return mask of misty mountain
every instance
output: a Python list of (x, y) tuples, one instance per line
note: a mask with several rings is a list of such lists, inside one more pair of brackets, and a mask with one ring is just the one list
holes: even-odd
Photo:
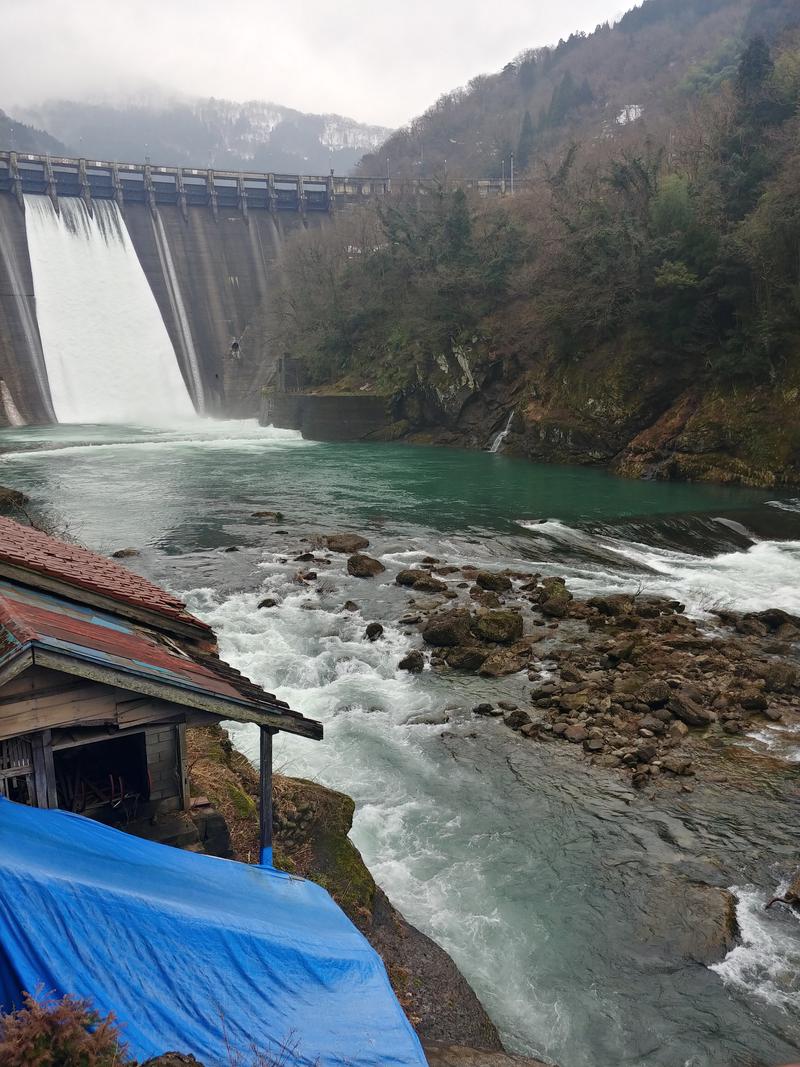
[(584, 142), (626, 132), (626, 128), (643, 125), (656, 132), (667, 121), (676, 99), (714, 88), (730, 76), (745, 41), (757, 32), (772, 40), (786, 28), (800, 24), (799, 0), (647, 0), (621, 17), (614, 25), (604, 23), (591, 34), (575, 33), (553, 47), (523, 51), (499, 73), (474, 77), (467, 86), (442, 95), (424, 114), (391, 135), (377, 153), (368, 153), (359, 168), (363, 174), (385, 173), (388, 158), (392, 176), (440, 176), (499, 177), (513, 152), (518, 173), (573, 139)]
[(17, 109), (24, 120), (46, 129), (70, 148), (70, 154), (118, 162), (150, 160), (156, 164), (315, 174), (325, 174), (332, 168), (338, 173), (347, 173), (367, 151), (373, 150), (383, 142), (391, 131), (333, 114), (308, 114), (275, 104), (258, 101), (240, 103), (213, 99), (142, 105), (136, 104), (95, 104), (66, 100), (50, 101), (33, 108)]
[(27, 153), (61, 155), (66, 154), (67, 150), (63, 144), (44, 131), (16, 120), (7, 115), (4, 111), (0, 109), (0, 149)]

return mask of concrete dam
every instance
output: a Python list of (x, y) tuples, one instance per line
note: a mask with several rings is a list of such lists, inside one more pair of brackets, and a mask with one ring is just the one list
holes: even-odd
[(332, 210), (389, 192), (388, 180), (249, 174), (20, 155), (0, 152), (0, 422), (12, 425), (49, 422), (173, 421), (196, 413), (240, 417), (257, 415), (260, 390), (278, 354), (272, 351), (267, 296), (279, 277), (282, 245), (289, 234), (324, 220)]

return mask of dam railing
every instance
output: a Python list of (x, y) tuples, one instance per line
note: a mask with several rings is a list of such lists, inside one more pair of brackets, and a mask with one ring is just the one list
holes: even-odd
[(0, 191), (15, 195), (22, 205), (24, 193), (48, 195), (56, 206), (59, 197), (80, 197), (90, 206), (93, 199), (116, 200), (120, 207), (127, 203), (177, 204), (185, 215), (189, 206), (208, 207), (216, 214), (220, 210), (240, 212), (246, 216), (250, 210), (309, 212), (331, 212), (338, 204), (351, 205), (396, 193), (423, 194), (445, 189), (463, 188), (483, 197), (503, 195), (508, 191), (505, 179), (394, 179), (383, 177), (296, 175), (112, 162), (0, 151)]

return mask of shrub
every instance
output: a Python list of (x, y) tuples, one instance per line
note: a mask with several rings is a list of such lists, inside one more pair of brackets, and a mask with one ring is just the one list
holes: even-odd
[(24, 993), (24, 1008), (0, 1016), (0, 1064), (4, 1067), (125, 1067), (131, 1063), (112, 1013), (103, 1018), (87, 1001), (68, 995), (58, 1000), (51, 994), (43, 995), (40, 989), (35, 996)]

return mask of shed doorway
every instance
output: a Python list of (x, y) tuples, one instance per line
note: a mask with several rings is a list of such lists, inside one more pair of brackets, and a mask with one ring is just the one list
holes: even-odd
[(54, 760), (58, 805), (62, 809), (79, 813), (111, 825), (125, 825), (145, 813), (150, 799), (150, 790), (145, 733), (138, 732), (54, 751)]

